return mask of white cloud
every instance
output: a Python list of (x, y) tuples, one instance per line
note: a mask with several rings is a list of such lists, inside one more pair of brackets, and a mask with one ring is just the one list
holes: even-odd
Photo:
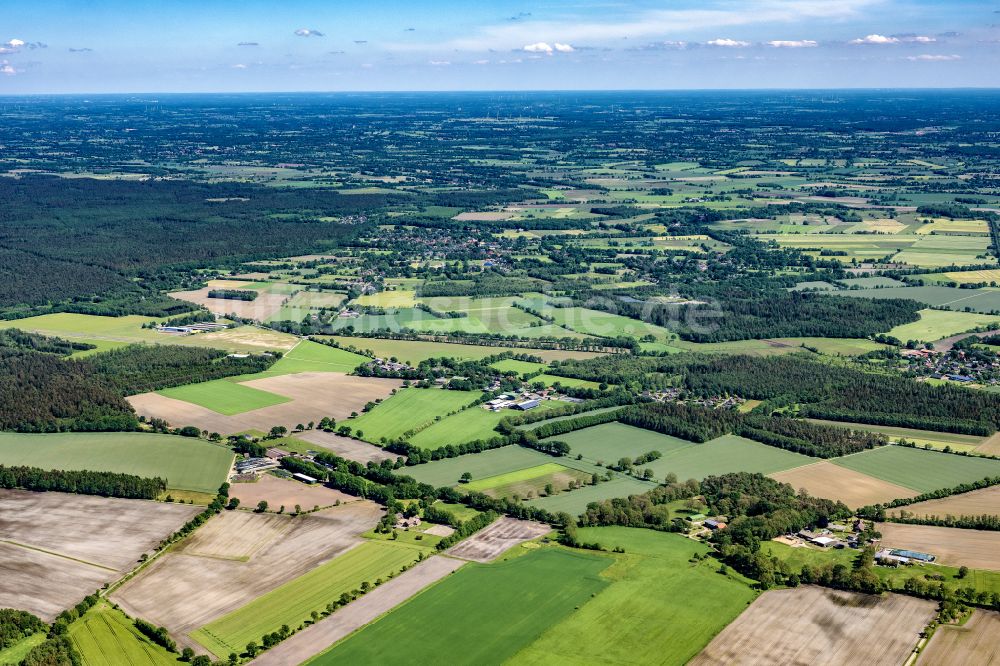
[(447, 66), (451, 65), (451, 61), (435, 60), (431, 60), (428, 64), (435, 66)]
[(876, 34), (870, 34), (862, 38), (851, 40), (850, 43), (859, 45), (863, 44), (868, 45), (883, 45), (896, 44), (900, 41), (898, 38)]
[(318, 31), (320, 30), (305, 28), (302, 28), (295, 30), (294, 35), (302, 37), (323, 37), (325, 33)]
[(490, 61), (486, 59), (482, 59), (478, 60), (474, 60), (473, 64), (478, 65), (486, 65), (490, 63)]
[(11, 76), (17, 74), (17, 70), (6, 61), (0, 61), (0, 74)]
[(25, 41), (18, 39), (10, 39), (5, 45), (11, 48), (17, 48), (21, 47), (25, 45)]
[(956, 54), (947, 55), (941, 54), (920, 54), (922, 55), (908, 56), (907, 60), (918, 62), (922, 61), (929, 62), (933, 62), (954, 61), (961, 60), (961, 56)]
[(750, 42), (730, 39), (728, 38), (719, 38), (706, 42), (707, 45), (711, 46), (731, 48), (738, 48), (750, 46)]
[(248, 68), (248, 65), (240, 63), (232, 65), (232, 69), (244, 70)]
[(525, 45), (522, 50), (533, 53), (546, 53), (551, 54), (554, 50), (552, 46), (545, 42), (538, 42)]
[(773, 40), (766, 43), (769, 45), (776, 48), (810, 48), (818, 46), (817, 42), (813, 40)]
[(554, 45), (556, 51), (563, 52), (572, 52), (575, 50), (574, 47), (569, 44), (565, 44), (557, 42)]
[(904, 41), (919, 43), (933, 43), (937, 41), (935, 37), (918, 35), (916, 36), (904, 38)]

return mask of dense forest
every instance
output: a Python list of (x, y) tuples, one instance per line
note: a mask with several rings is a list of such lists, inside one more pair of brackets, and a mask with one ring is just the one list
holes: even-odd
[(34, 491), (48, 491), (133, 499), (155, 499), (166, 490), (166, 480), (161, 478), (147, 478), (134, 475), (108, 472), (53, 470), (44, 470), (39, 468), (18, 466), (10, 467), (0, 465), (0, 488), (10, 489), (17, 488)]

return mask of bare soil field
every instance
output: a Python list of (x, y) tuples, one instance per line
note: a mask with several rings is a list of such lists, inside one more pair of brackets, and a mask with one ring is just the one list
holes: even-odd
[(258, 292), (257, 298), (252, 301), (246, 301), (231, 299), (208, 298), (208, 292), (215, 287), (206, 287), (198, 290), (174, 292), (167, 295), (175, 298), (197, 304), (220, 316), (234, 314), (245, 319), (252, 319), (262, 323), (276, 314), (281, 309), (283, 301), (290, 297), (286, 294), (275, 294), (264, 292)]
[(382, 585), (315, 624), (296, 634), (251, 662), (254, 666), (282, 666), (301, 663), (396, 607), (426, 588), (464, 565), (465, 561), (437, 555), (428, 559)]
[(993, 664), (1000, 663), (1000, 643), (997, 639), (1000, 634), (1000, 613), (976, 609), (964, 626), (943, 625), (938, 628), (918, 659), (918, 664), (934, 666), (965, 666), (971, 664)]
[(854, 508), (889, 501), (893, 499), (913, 497), (920, 493), (913, 490), (884, 481), (850, 469), (844, 468), (827, 461), (823, 461), (768, 475), (776, 480), (792, 485), (796, 490), (805, 489), (813, 496), (842, 501), (850, 508)]
[(299, 341), (296, 337), (276, 331), (250, 326), (241, 326), (236, 328), (215, 332), (201, 333), (191, 336), (183, 336), (182, 342), (207, 346), (214, 346), (225, 349), (238, 349), (246, 351), (289, 351), (294, 348)]
[(318, 430), (296, 432), (295, 437), (332, 452), (344, 458), (364, 463), (371, 461), (379, 462), (388, 459), (396, 459), (397, 455), (391, 454), (376, 446), (357, 440)]
[(940, 564), (991, 570), (1000, 570), (1000, 532), (919, 525), (908, 525), (892, 523), (881, 523), (876, 527), (883, 534), (882, 543), (883, 547), (906, 549), (929, 553), (935, 556)]
[[(188, 633), (244, 605), (253, 599), (293, 579), (341, 554), (361, 542), (360, 534), (372, 528), (382, 515), (382, 508), (371, 502), (359, 501), (295, 518), (270, 514), (224, 513), (211, 520), (180, 548), (164, 555), (113, 594), (110, 599), (122, 606), (130, 615), (142, 617), (159, 626), (165, 626), (178, 641), (200, 652), (205, 650), (187, 637)], [(244, 552), (267, 539), (271, 540), (261, 544), (246, 561), (200, 556), (199, 552), (230, 555)], [(276, 521), (282, 521), (290, 526), (282, 530)]]
[(988, 455), (1000, 455), (1000, 432), (999, 432), (988, 438), (974, 450), (977, 454)]
[(318, 485), (307, 485), (297, 481), (285, 479), (265, 474), (254, 483), (234, 483), (230, 488), (230, 497), (235, 497), (239, 499), (242, 507), (253, 508), (262, 500), (267, 501), (272, 510), (276, 510), (283, 505), (289, 511), (299, 504), (304, 510), (311, 510), (314, 506), (327, 507), (339, 502), (344, 503), (354, 501), (358, 498), (333, 489)]
[(943, 518), (948, 515), (958, 516), (963, 515), (1000, 515), (1000, 485), (986, 488), (944, 498), (921, 502), (889, 511), (893, 515), (898, 515), (900, 511), (919, 516), (938, 516)]
[(201, 509), (194, 506), (56, 493), (35, 493), (17, 490), (0, 490), (0, 607), (18, 608), (32, 612), (49, 621), (60, 612), (107, 583), (116, 580), (135, 566), (142, 554), (152, 551), (161, 540), (173, 532)]
[(120, 577), (119, 572), (87, 564), (57, 555), (0, 541), (0, 608), (13, 608), (31, 612), (49, 623), (65, 609), (77, 603), (85, 596), (92, 593), (103, 585)]
[(139, 414), (162, 419), (175, 426), (193, 425), (202, 429), (227, 435), (252, 429), (268, 432), (272, 426), (283, 425), (290, 429), (301, 423), (318, 420), (325, 415), (341, 421), (353, 412), (360, 412), (367, 402), (389, 396), (392, 390), (401, 386), (401, 381), (389, 379), (356, 377), (340, 373), (306, 372), (241, 382), (250, 387), (291, 398), (291, 401), (231, 416), (223, 415), (201, 406), (153, 393), (146, 393), (129, 397), (129, 401)]
[(531, 521), (525, 521), (507, 517), (504, 517), (445, 552), (453, 557), (479, 562), (489, 562), (511, 548), (519, 544), (541, 536), (550, 532), (552, 528), (548, 525)]
[(810, 586), (792, 589), (768, 591), (762, 595), (728, 626), (691, 662), (691, 666), (746, 664), (760, 665), (781, 664), (812, 665), (865, 664), (869, 666), (897, 666), (904, 663), (918, 642), (920, 633), (936, 614), (936, 604), (892, 593), (881, 597), (836, 591)]
[(162, 539), (172, 533), (202, 509), (187, 505), (49, 492), (33, 492), (17, 490), (0, 490), (0, 539), (15, 542), (121, 571), (131, 569), (141, 555), (154, 549)]

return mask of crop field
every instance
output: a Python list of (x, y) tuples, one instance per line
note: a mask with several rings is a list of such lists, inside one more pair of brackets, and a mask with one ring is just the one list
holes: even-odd
[(233, 459), (231, 449), (202, 440), (169, 435), (142, 433), (72, 433), (28, 434), (0, 433), (0, 465), (22, 465), (53, 469), (106, 471), (165, 478), (169, 488), (214, 493), (225, 480)]
[(556, 436), (548, 439), (563, 441), (570, 445), (570, 457), (582, 455), (584, 459), (596, 462), (613, 463), (624, 457), (635, 458), (640, 455), (657, 450), (665, 456), (677, 451), (697, 445), (689, 441), (616, 422), (611, 422)]
[(301, 291), (293, 296), (288, 302), (283, 304), (276, 314), (272, 315), (269, 321), (294, 321), (299, 322), (311, 314), (315, 314), (319, 310), (323, 308), (334, 308), (340, 306), (346, 298), (346, 294), (311, 291)]
[(393, 455), (374, 445), (320, 430), (314, 429), (296, 433), (294, 440), (307, 443), (307, 449), (318, 450), (324, 449), (335, 453), (348, 460), (353, 460), (366, 464), (370, 461), (378, 462), (388, 459), (394, 459), (398, 456)]
[(559, 384), (565, 387), (581, 388), (598, 388), (600, 384), (592, 381), (574, 378), (562, 377), (543, 373), (530, 379), (530, 383), (543, 382), (547, 388), (557, 384)]
[(46, 633), (39, 632), (25, 638), (4, 649), (0, 650), (0, 664), (11, 665), (18, 665), (25, 658), (29, 651), (46, 640)]
[[(250, 430), (269, 431), (272, 426), (283, 425), (290, 429), (301, 423), (316, 422), (326, 415), (342, 421), (353, 412), (360, 412), (367, 402), (386, 397), (403, 384), (400, 380), (352, 376), (337, 372), (313, 371), (282, 375), (266, 376), (257, 379), (243, 378), (243, 383), (235, 384), (226, 380), (218, 380), (223, 384), (232, 384), (255, 392), (282, 397), (282, 402), (232, 415), (223, 414), (203, 406), (158, 393), (147, 393), (129, 397), (129, 401), (139, 414), (162, 419), (175, 426), (193, 425), (201, 429), (226, 435)], [(178, 390), (183, 396), (189, 387), (183, 387)]]
[(390, 440), (407, 437), (407, 432), (416, 431), (433, 424), (439, 419), (443, 419), (450, 413), (468, 406), (481, 395), (477, 392), (457, 391), (438, 389), (403, 388), (367, 413), (363, 413), (358, 417), (342, 423), (351, 427), (354, 434), (367, 441), (378, 442), (383, 438)]
[(494, 429), (503, 418), (511, 415), (511, 413), (495, 412), (474, 406), (447, 417), (422, 430), (408, 440), (411, 444), (427, 449), (435, 449), (447, 444), (457, 444), (477, 440), (486, 440), (500, 435)]
[(162, 540), (201, 510), (195, 506), (47, 492), (38, 493), (16, 490), (0, 490), (0, 589), (0, 607), (27, 610), (49, 621), (65, 608), (131, 569), (143, 554), (152, 551)]
[(805, 586), (793, 589), (769, 591), (760, 596), (748, 609), (729, 625), (691, 662), (692, 666), (705, 666), (717, 664), (798, 664), (830, 665), (861, 662), (875, 666), (897, 666), (904, 662), (916, 645), (923, 630), (935, 615), (935, 603), (894, 594), (879, 597)]
[(429, 358), (448, 357), (469, 360), (476, 360), (507, 351), (518, 353), (526, 353), (539, 357), (548, 362), (573, 358), (585, 359), (600, 356), (599, 353), (569, 350), (553, 350), (473, 345), (438, 342), (328, 336), (317, 336), (323, 339), (331, 339), (346, 347), (352, 345), (356, 348), (367, 350), (376, 356), (383, 358), (395, 357), (404, 362), (414, 365)]
[(913, 515), (924, 517), (935, 516), (943, 518), (949, 515), (956, 516), (963, 516), (1000, 515), (1000, 486), (989, 487), (939, 499), (928, 500), (892, 510), (889, 513), (898, 514), (901, 510)]
[(83, 666), (167, 666), (181, 663), (177, 655), (154, 643), (138, 631), (133, 624), (121, 611), (114, 609), (102, 602), (70, 626), (69, 636), (74, 646), (80, 654)]
[[(242, 512), (223, 512), (196, 532), (196, 536), (158, 559), (111, 595), (111, 600), (118, 604), (130, 615), (144, 618), (158, 626), (165, 626), (180, 643), (199, 649), (199, 645), (187, 637), (189, 633), (237, 609), (343, 553), (361, 542), (360, 534), (374, 527), (382, 513), (381, 508), (371, 502), (360, 501), (297, 517)], [(291, 526), (282, 530), (276, 521), (287, 523)], [(243, 516), (250, 516), (251, 524), (247, 524)]]
[(220, 379), (161, 390), (156, 392), (166, 397), (194, 404), (224, 415), (230, 416), (288, 402), (290, 398), (256, 389), (240, 383)]
[(554, 513), (566, 512), (575, 517), (583, 512), (589, 503), (601, 501), (607, 499), (645, 493), (656, 487), (655, 483), (641, 480), (628, 476), (621, 475), (610, 481), (603, 481), (595, 485), (585, 485), (572, 491), (562, 490), (553, 495), (532, 499), (525, 503), (536, 506)]
[(233, 483), (230, 489), (229, 496), (238, 498), (244, 507), (254, 507), (261, 501), (267, 501), (269, 506), (276, 508), (283, 506), (289, 511), (298, 504), (305, 510), (309, 510), (316, 506), (323, 507), (331, 506), (338, 501), (342, 503), (354, 500), (354, 496), (320, 485), (309, 485), (296, 481), (265, 474), (253, 483)]
[(491, 366), (501, 371), (512, 371), (516, 372), (520, 375), (524, 375), (545, 369), (545, 364), (531, 362), (512, 359), (505, 359), (491, 364)]
[(446, 551), (449, 556), (461, 559), (482, 563), (491, 562), (516, 546), (548, 534), (553, 529), (548, 524), (505, 517), (501, 517), (490, 525)]
[(557, 463), (548, 462), (540, 465), (477, 480), (461, 486), (471, 491), (478, 491), (494, 497), (510, 497), (515, 495), (530, 498), (543, 493), (546, 486), (550, 485), (557, 490), (565, 489), (570, 483), (578, 481), (588, 482), (592, 476), (588, 473), (566, 467)]
[(877, 529), (882, 532), (882, 547), (906, 549), (933, 554), (937, 558), (936, 562), (957, 567), (963, 565), (976, 569), (1000, 571), (1000, 532), (921, 525), (912, 525), (893, 523), (879, 523)]
[(883, 480), (921, 492), (936, 490), (1000, 475), (1000, 461), (890, 445), (839, 458), (832, 461), (836, 464)]
[(295, 626), (308, 619), (312, 611), (322, 611), (328, 603), (339, 598), (341, 594), (360, 588), (363, 582), (375, 583), (376, 579), (386, 580), (390, 575), (398, 573), (400, 568), (416, 561), (419, 553), (428, 550), (410, 545), (387, 541), (369, 541), (360, 544), (337, 557), (197, 630), (190, 635), (209, 650), (221, 658), (232, 652), (240, 653), (249, 641), (260, 641), (261, 636), (276, 630), (284, 624)]
[(947, 446), (960, 451), (971, 451), (984, 443), (986, 438), (980, 436), (941, 432), (889, 426), (874, 425), (846, 422), (830, 421), (818, 419), (806, 419), (816, 423), (832, 426), (883, 434), (893, 441), (904, 439), (922, 446), (928, 444), (935, 448), (942, 449)]
[(969, 620), (962, 626), (946, 625), (939, 626), (929, 642), (922, 651), (917, 663), (942, 666), (965, 666), (969, 664), (991, 664), (1000, 661), (1000, 641), (996, 641), (1000, 633), (1000, 612), (976, 609)]
[(860, 298), (883, 299), (899, 298), (910, 299), (937, 307), (945, 307), (957, 311), (961, 311), (969, 307), (973, 312), (988, 313), (1000, 310), (1000, 289), (991, 288), (973, 289), (964, 289), (947, 286), (929, 286), (887, 288), (864, 290), (854, 290), (838, 292), (841, 296)]
[(1000, 324), (1000, 317), (975, 313), (953, 311), (931, 310), (920, 310), (920, 321), (898, 326), (890, 330), (888, 334), (895, 337), (904, 342), (911, 340), (926, 342), (931, 342), (982, 326), (992, 326)]
[(919, 494), (916, 490), (894, 484), (833, 463), (826, 460), (768, 475), (778, 481), (789, 484), (796, 490), (806, 489), (810, 495), (840, 501), (852, 508), (887, 502), (899, 498), (913, 497)]
[(404, 473), (423, 483), (427, 483), (436, 487), (457, 485), (462, 474), (468, 471), (475, 480), (537, 466), (552, 461), (552, 457), (529, 448), (513, 445), (488, 450), (478, 453), (444, 459), (405, 468)]
[(275, 374), (284, 374), (308, 372), (325, 372), (348, 373), (354, 370), (358, 366), (371, 360), (366, 357), (333, 347), (308, 340), (303, 340), (274, 364), (267, 372)]
[(599, 575), (613, 561), (606, 557), (554, 549), (542, 549), (508, 561), (489, 565), (468, 565), (308, 663), (317, 665), (370, 663), (391, 664), (433, 663), (466, 664), (503, 663), (608, 585)]
[(276, 293), (260, 288), (255, 289), (253, 285), (243, 285), (240, 289), (251, 289), (258, 292), (257, 298), (251, 301), (216, 298), (212, 298), (208, 295), (211, 290), (216, 288), (210, 280), (208, 287), (195, 290), (173, 292), (168, 295), (176, 299), (190, 302), (203, 307), (220, 316), (235, 315), (241, 318), (262, 322), (272, 319), (281, 309), (284, 302), (288, 297), (288, 293)]
[(511, 662), (521, 664), (594, 663), (641, 663), (684, 664), (695, 655), (754, 599), (756, 593), (737, 575), (720, 576), (712, 559), (691, 563), (692, 554), (706, 555), (707, 546), (678, 535), (624, 527), (580, 528), (578, 538), (589, 543), (599, 543), (608, 550), (619, 546), (625, 553), (615, 555), (615, 563), (601, 574), (611, 584), (566, 619), (548, 629), (540, 638), (513, 657)]

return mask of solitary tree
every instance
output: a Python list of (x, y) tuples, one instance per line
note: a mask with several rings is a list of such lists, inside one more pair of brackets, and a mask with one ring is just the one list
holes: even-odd
[(257, 513), (262, 513), (268, 511), (268, 502), (265, 500), (261, 500), (258, 504), (256, 510)]

